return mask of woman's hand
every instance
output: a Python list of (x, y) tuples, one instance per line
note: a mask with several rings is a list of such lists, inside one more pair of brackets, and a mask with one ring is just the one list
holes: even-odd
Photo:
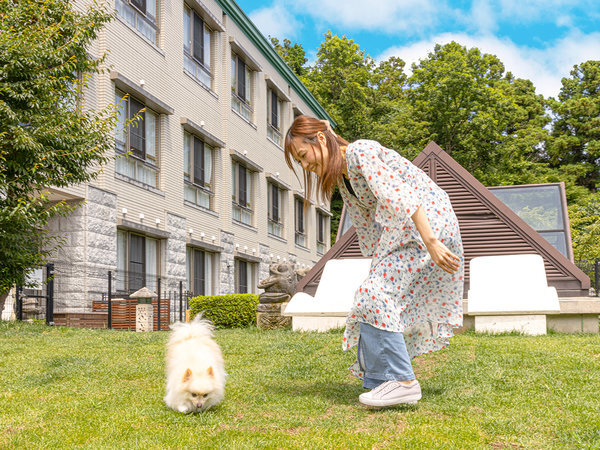
[(335, 136), (335, 133), (332, 128), (330, 122), (327, 120), (321, 120), (326, 126), (326, 130), (334, 134)]
[(432, 238), (426, 245), (428, 251), (435, 263), (446, 272), (452, 274), (456, 272), (460, 267), (460, 258), (454, 254), (441, 242), (436, 238)]

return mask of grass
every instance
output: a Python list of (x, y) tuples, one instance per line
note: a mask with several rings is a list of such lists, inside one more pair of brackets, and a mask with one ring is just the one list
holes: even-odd
[(341, 352), (341, 332), (303, 333), (249, 329), (217, 330), (216, 338), (224, 352), (228, 375), (225, 403), (201, 415), (183, 415), (167, 409), (163, 403), (166, 332), (142, 333), (60, 328), (34, 324), (2, 322), (0, 332), (0, 448), (241, 448), (337, 448), (600, 448), (600, 338), (596, 335), (551, 335), (530, 337), (511, 334), (493, 336), (468, 333), (456, 337), (449, 348), (414, 360), (415, 371), (422, 384), (424, 397), (417, 405), (378, 410), (361, 407), (356, 401), (363, 388), (347, 371), (356, 354)]

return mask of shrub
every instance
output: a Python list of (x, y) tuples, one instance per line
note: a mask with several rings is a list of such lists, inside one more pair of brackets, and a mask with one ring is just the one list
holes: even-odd
[(198, 313), (203, 312), (204, 317), (212, 321), (216, 327), (227, 328), (244, 327), (249, 325), (256, 324), (256, 308), (259, 302), (258, 295), (248, 294), (233, 294), (229, 295), (205, 296), (198, 296), (191, 299), (189, 305), (190, 312), (192, 318)]

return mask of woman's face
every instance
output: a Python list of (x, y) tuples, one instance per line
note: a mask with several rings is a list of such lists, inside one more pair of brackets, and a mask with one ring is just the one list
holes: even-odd
[(329, 155), (324, 134), (319, 132), (317, 135), (317, 143), (315, 144), (308, 142), (301, 138), (295, 138), (293, 148), (291, 155), (293, 159), (300, 163), (304, 170), (310, 171), (321, 177), (326, 172)]

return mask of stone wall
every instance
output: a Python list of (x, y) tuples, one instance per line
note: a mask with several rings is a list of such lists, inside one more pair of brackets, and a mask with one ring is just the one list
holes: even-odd
[(167, 284), (161, 288), (161, 290), (178, 291), (180, 281), (186, 282), (186, 219), (177, 215), (167, 214), (167, 223), (166, 229), (169, 233), (169, 237), (166, 242), (166, 270)]
[(234, 234), (225, 231), (221, 231), (220, 241), (223, 249), (220, 256), (220, 273), (219, 284), (220, 294), (232, 294), (235, 290), (235, 279), (234, 275), (235, 271), (234, 256)]
[(270, 264), (271, 260), (270, 255), (270, 247), (263, 244), (259, 244), (259, 255), (261, 262), (259, 265), (258, 280), (259, 282), (266, 279), (270, 276), (269, 269)]

